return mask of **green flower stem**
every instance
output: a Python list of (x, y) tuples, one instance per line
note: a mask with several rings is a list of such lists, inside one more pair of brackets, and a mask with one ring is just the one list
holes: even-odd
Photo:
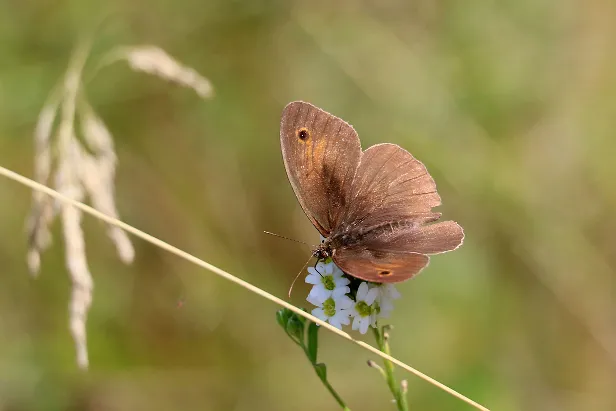
[(346, 405), (339, 394), (336, 392), (327, 379), (327, 368), (325, 364), (317, 362), (318, 348), (318, 336), (319, 326), (292, 312), (286, 308), (276, 312), (276, 319), (278, 323), (284, 330), (291, 340), (301, 347), (320, 380), (339, 405), (345, 411), (352, 411)]
[(322, 375), (320, 370), (318, 366), (320, 364), (312, 364), (315, 371), (317, 375), (325, 387), (330, 393), (334, 398), (341, 408), (345, 411), (351, 411), (351, 409), (345, 404), (343, 400), (327, 380), (325, 376)]
[[(408, 411), (408, 404), (406, 396), (402, 389), (400, 384), (397, 383), (394, 373), (394, 364), (387, 360), (384, 360), (384, 371), (386, 380), (389, 388), (394, 398), (398, 411)], [(374, 333), (378, 348), (383, 352), (391, 356), (386, 326), (379, 328), (372, 328)]]
[(346, 406), (342, 399), (336, 392), (333, 388), (327, 381), (328, 380), (321, 379), (322, 382), (327, 389), (338, 403), (343, 410), (346, 411), (351, 411), (351, 409)]

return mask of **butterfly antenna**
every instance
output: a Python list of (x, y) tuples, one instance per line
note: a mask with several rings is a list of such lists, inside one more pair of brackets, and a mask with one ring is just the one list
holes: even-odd
[(289, 299), (291, 296), (292, 290), (294, 286), (295, 283), (302, 273), (304, 269), (308, 266), (309, 263), (312, 258), (312, 255), (307, 261), (302, 268), (298, 273), (294, 279), (289, 289), (288, 294)]
[(288, 240), (306, 245), (310, 246), (310, 244), (294, 239), (287, 237), (274, 233), (267, 231), (262, 231), (265, 233), (270, 235)]

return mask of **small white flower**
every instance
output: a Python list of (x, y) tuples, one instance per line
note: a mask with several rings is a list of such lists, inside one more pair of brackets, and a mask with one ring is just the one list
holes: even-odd
[(397, 290), (393, 284), (383, 283), (376, 286), (380, 289), (379, 294), (379, 295), (381, 299), (387, 299), (392, 300), (400, 298), (400, 294)]
[(306, 283), (314, 285), (307, 298), (307, 301), (314, 305), (319, 306), (326, 300), (331, 297), (335, 300), (350, 292), (348, 285), (350, 282), (349, 278), (344, 277), (344, 273), (332, 262), (325, 264), (320, 262), (314, 267), (308, 267), (309, 275), (305, 278)]
[(400, 294), (397, 290), (393, 284), (384, 284), (374, 284), (373, 288), (378, 290), (378, 294), (373, 306), (375, 312), (374, 321), (376, 324), (376, 320), (380, 318), (388, 318), (390, 314), (394, 307), (393, 304), (393, 300), (399, 298)]
[(342, 325), (348, 325), (350, 322), (350, 317), (352, 313), (353, 302), (347, 295), (343, 295), (336, 299), (330, 297), (320, 304), (319, 307), (312, 310), (312, 315), (324, 321), (328, 321), (333, 326), (341, 330)]
[(367, 331), (369, 326), (376, 321), (373, 307), (372, 307), (377, 297), (379, 292), (377, 288), (370, 289), (367, 282), (362, 282), (357, 290), (356, 299), (356, 303), (352, 312), (354, 318), (352, 326), (352, 330), (359, 330), (360, 333), (365, 334)]

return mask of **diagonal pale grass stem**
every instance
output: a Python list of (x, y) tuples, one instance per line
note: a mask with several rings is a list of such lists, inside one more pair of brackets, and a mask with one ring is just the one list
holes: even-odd
[(352, 342), (409, 372), (476, 408), (483, 411), (490, 411), (487, 408), (401, 361), (362, 341), (353, 339), (350, 335), (338, 329), (293, 305), (229, 273), (163, 241), (131, 226), (117, 219), (108, 216), (87, 205), (73, 200), (61, 194), (50, 188), (1, 166), (0, 167), (0, 174), (33, 189), (46, 194), (66, 204), (77, 208), (109, 224), (122, 229), (165, 250), (214, 273), (249, 290), (250, 291), (298, 314), (343, 338)]

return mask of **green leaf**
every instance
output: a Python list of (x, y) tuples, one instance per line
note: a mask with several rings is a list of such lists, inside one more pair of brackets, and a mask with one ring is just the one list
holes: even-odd
[(292, 311), (285, 308), (277, 311), (276, 316), (276, 320), (278, 324), (282, 326), (285, 331), (294, 342), (303, 347), (304, 347), (304, 338), (305, 324), (307, 320), (303, 317), (296, 314)]
[(308, 328), (308, 349), (307, 353), (311, 363), (316, 364), (317, 359), (318, 345), (318, 336), (319, 326), (315, 323), (311, 322)]
[(276, 319), (279, 325), (286, 331), (286, 329), (289, 317), (290, 317), (293, 313), (289, 310), (285, 308), (276, 312)]
[(304, 346), (304, 337), (305, 323), (305, 319), (293, 313), (289, 318), (287, 322), (286, 329), (287, 334), (298, 344), (301, 346)]
[(320, 364), (315, 364), (314, 367), (317, 374), (322, 381), (326, 381), (327, 379), (327, 372), (326, 365), (323, 363), (318, 363)]

